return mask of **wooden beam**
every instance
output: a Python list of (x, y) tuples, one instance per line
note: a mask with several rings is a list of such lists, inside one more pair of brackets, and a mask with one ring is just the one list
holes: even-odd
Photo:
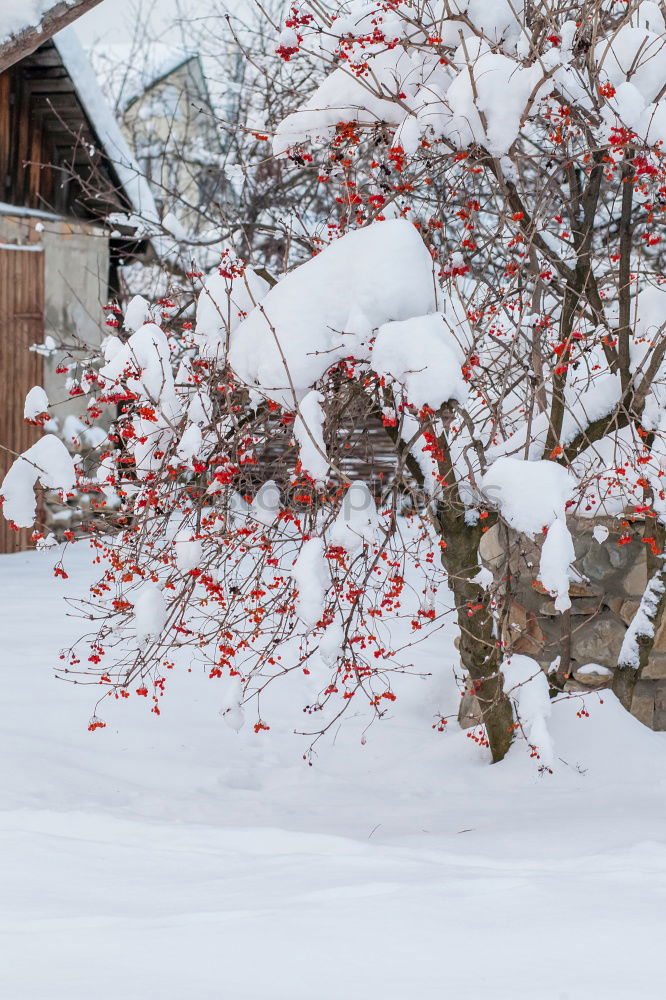
[(102, 0), (75, 0), (71, 3), (66, 0), (58, 0), (50, 10), (45, 13), (38, 25), (29, 27), (10, 38), (0, 45), (0, 73), (33, 52), (41, 45), (59, 31), (99, 4)]

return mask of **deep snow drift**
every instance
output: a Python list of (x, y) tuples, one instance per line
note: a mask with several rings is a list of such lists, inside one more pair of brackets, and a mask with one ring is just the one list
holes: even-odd
[(455, 712), (458, 694), (451, 677), (453, 632), (440, 631), (417, 653), (431, 679), (401, 678), (392, 719), (372, 727), (361, 745), (362, 721), (350, 717), (319, 749), (312, 768), (303, 763), (304, 740), (291, 734), (297, 716), (287, 710), (291, 692), (282, 688), (284, 727), (274, 706), (271, 731), (255, 735), (250, 724), (236, 734), (219, 716), (225, 689), (196, 666), (174, 678), (158, 719), (137, 696), (105, 712), (106, 730), (86, 730), (97, 690), (54, 680), (58, 648), (80, 631), (81, 622), (63, 616), (62, 595), (80, 592), (90, 574), (85, 550), (77, 548), (66, 562), (70, 580), (52, 579), (53, 552), (0, 558), (1, 784), (0, 997), (10, 1000), (213, 1000), (420, 1000), (427, 997), (621, 1000), (663, 997), (663, 941), (666, 924), (666, 738), (643, 728), (608, 695), (587, 699), (588, 717), (578, 718), (581, 699), (556, 705), (548, 725), (555, 745), (555, 774), (542, 776), (520, 745), (502, 765), (488, 766), (484, 750), (450, 724), (442, 734), (432, 728), (435, 714)]

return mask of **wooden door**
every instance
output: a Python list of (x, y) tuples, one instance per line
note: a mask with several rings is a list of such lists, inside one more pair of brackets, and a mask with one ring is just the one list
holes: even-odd
[[(28, 348), (34, 344), (41, 344), (44, 339), (44, 254), (40, 248), (30, 245), (24, 247), (1, 245), (0, 250), (0, 483), (17, 454), (31, 446), (43, 433), (40, 429), (27, 424), (23, 417), (25, 396), (33, 386), (43, 384), (43, 357)], [(0, 554), (18, 551), (29, 547), (30, 530), (15, 532), (0, 514)]]

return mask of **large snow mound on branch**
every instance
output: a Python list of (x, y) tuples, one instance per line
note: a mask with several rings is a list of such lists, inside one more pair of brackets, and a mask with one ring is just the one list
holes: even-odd
[(484, 41), (471, 40), (458, 49), (453, 62), (464, 65), (447, 90), (441, 114), (437, 115), (434, 108), (429, 109), (428, 120), (437, 134), (442, 134), (458, 147), (464, 148), (474, 143), (484, 144), (493, 155), (503, 155), (509, 150), (518, 135), (523, 118), (533, 109), (537, 101), (549, 93), (554, 84), (548, 82), (542, 60), (527, 67), (500, 53), (493, 52)]
[(464, 14), (475, 27), (485, 35), (488, 40), (494, 43), (502, 41), (510, 41), (514, 44), (521, 34), (521, 21), (524, 15), (524, 2), (520, 0), (493, 0), (492, 4), (486, 0), (449, 0), (448, 7), (452, 15)]
[(75, 470), (72, 458), (61, 440), (50, 434), (42, 438), (14, 461), (0, 486), (0, 496), (4, 498), (3, 511), (5, 517), (20, 527), (31, 527), (35, 521), (37, 503), (34, 488), (38, 481), (45, 489), (59, 490), (66, 494), (75, 488)]
[(33, 386), (26, 395), (24, 406), (24, 419), (28, 421), (35, 421), (44, 414), (48, 413), (49, 407), (49, 402), (48, 397), (44, 389), (40, 386)]
[(294, 437), (299, 445), (299, 456), (303, 470), (317, 482), (323, 483), (326, 479), (330, 466), (327, 458), (323, 430), (325, 419), (323, 407), (325, 396), (316, 390), (311, 390), (300, 403), (298, 413), (294, 423)]
[(437, 410), (445, 401), (452, 399), (463, 404), (467, 397), (467, 388), (461, 369), (464, 359), (464, 353), (442, 314), (438, 313), (386, 324), (379, 329), (372, 352), (372, 366), (378, 374), (391, 377), (403, 386), (409, 403), (420, 408), (427, 405)]
[(569, 568), (575, 557), (572, 538), (566, 523), (566, 509), (575, 492), (576, 480), (565, 468), (551, 461), (527, 461), (509, 457), (500, 457), (492, 464), (483, 477), (481, 485), (485, 496), (494, 503), (505, 521), (516, 530), (532, 537), (547, 529), (540, 557), (540, 577), (543, 585), (555, 599), (555, 609), (561, 613), (571, 606), (569, 594)]
[(565, 468), (551, 461), (526, 461), (509, 457), (502, 457), (495, 460), (483, 477), (481, 485), (484, 493), (498, 508), (503, 518), (516, 530), (531, 536), (538, 534), (544, 527), (548, 527), (559, 517), (564, 517), (566, 503), (572, 498), (576, 485), (575, 479)]
[(572, 537), (563, 515), (559, 515), (548, 529), (546, 538), (543, 543), (540, 560), (539, 575), (542, 584), (555, 599), (554, 605), (556, 610), (562, 612), (571, 607), (571, 601), (569, 596), (570, 568), (575, 559), (575, 551)]
[(332, 243), (313, 259), (301, 265), (279, 282), (232, 334), (229, 355), (230, 364), (242, 381), (257, 388), (267, 396), (293, 409), (302, 397), (331, 366), (345, 357), (368, 357), (370, 338), (377, 327), (392, 320), (402, 320), (436, 311), (437, 305), (432, 259), (415, 227), (404, 219), (377, 223), (349, 233)]
[[(106, 728), (90, 734), (86, 721), (101, 689), (55, 682), (50, 668), (81, 627), (67, 614), (63, 600), (95, 577), (86, 549), (76, 545), (65, 557), (70, 579), (61, 583), (49, 575), (51, 553), (0, 556), (0, 683), (3, 693), (0, 784), (0, 935), (0, 995), (8, 1000), (105, 1000), (220, 1000), (360, 1000), (422, 1000), (446, 989), (459, 1000), (479, 1000), (485, 976), (495, 1000), (659, 999), (663, 991), (663, 900), (666, 889), (665, 734), (652, 733), (623, 711), (611, 693), (557, 701), (547, 719), (537, 680), (516, 688), (526, 674), (510, 678), (539, 747), (538, 715), (546, 721), (556, 753), (551, 776), (518, 745), (502, 765), (488, 766), (486, 753), (451, 722), (443, 734), (432, 730), (433, 712), (455, 713), (460, 696), (451, 679), (456, 656), (448, 617), (426, 645), (409, 651), (423, 678), (396, 678), (397, 699), (388, 718), (364, 733), (366, 719), (347, 715), (320, 741), (312, 768), (301, 759), (306, 741), (292, 732), (306, 723), (293, 688), (271, 685), (261, 697), (271, 721), (292, 711), (292, 721), (256, 735), (238, 707), (238, 685), (209, 680), (190, 646), (156, 717), (143, 697), (105, 701)], [(567, 942), (554, 964), (548, 943), (559, 938), (566, 923)], [(343, 960), (333, 960), (330, 946), (345, 927)], [(100, 955), (122, 957), (106, 962), (100, 976)], [(309, 678), (294, 671), (295, 686)]]

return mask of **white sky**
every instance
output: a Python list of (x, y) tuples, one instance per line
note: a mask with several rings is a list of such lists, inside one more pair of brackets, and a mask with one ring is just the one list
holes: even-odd
[(75, 22), (75, 26), (82, 43), (87, 47), (99, 42), (113, 44), (130, 40), (141, 14), (149, 19), (151, 35), (158, 40), (166, 40), (171, 32), (177, 33), (175, 26), (180, 12), (186, 11), (188, 7), (201, 11), (201, 3), (207, 0), (126, 0), (103, 0), (98, 6)]

